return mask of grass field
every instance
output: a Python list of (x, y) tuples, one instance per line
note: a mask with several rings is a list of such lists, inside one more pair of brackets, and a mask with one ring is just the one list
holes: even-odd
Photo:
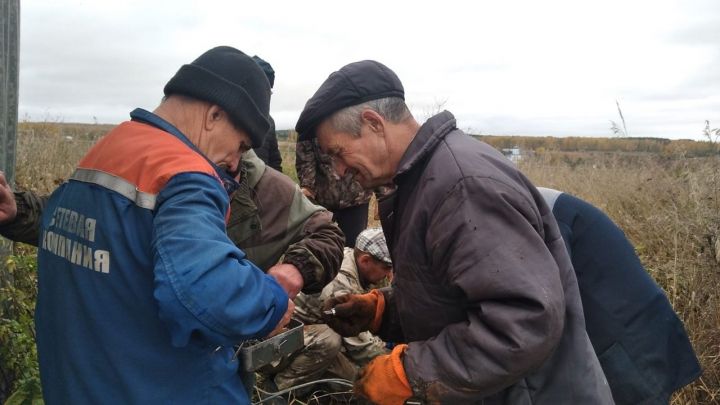
[[(649, 273), (665, 290), (671, 302), (685, 324), (705, 373), (699, 380), (676, 394), (673, 399), (673, 405), (720, 403), (720, 234), (720, 156), (689, 158), (680, 150), (673, 154), (565, 152), (544, 148), (542, 152), (520, 162), (519, 167), (536, 185), (554, 188), (574, 194), (600, 207), (627, 233)], [(83, 126), (73, 129), (68, 127), (61, 131), (53, 124), (25, 124), (21, 128), (18, 147), (17, 182), (19, 187), (47, 193), (68, 176), (98, 134), (108, 129), (101, 126)], [(293, 142), (281, 142), (285, 173), (295, 179)], [(34, 254), (33, 250), (22, 250), (17, 260), (21, 262)], [(35, 295), (30, 291), (21, 297), (31, 301)], [(0, 280), (7, 279), (9, 270), (4, 268)], [(24, 331), (32, 337), (34, 332)], [(9, 312), (0, 313), (6, 318)]]

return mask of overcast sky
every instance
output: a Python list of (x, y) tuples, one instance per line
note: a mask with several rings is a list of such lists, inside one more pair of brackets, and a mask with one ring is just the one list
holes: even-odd
[(484, 134), (579, 136), (612, 136), (610, 120), (620, 123), (616, 102), (620, 103), (630, 136), (701, 139), (705, 120), (720, 128), (720, 0), (619, 0), (389, 1), (266, 1), (28, 0), (21, 3), (20, 119), (80, 122), (120, 123), (134, 107), (153, 109), (159, 102), (164, 84), (182, 64), (188, 63), (212, 46), (229, 45), (268, 60), (277, 72), (271, 110), (279, 130), (293, 127), (306, 101), (329, 74), (350, 62), (374, 58), (397, 72), (406, 89), (406, 100), (418, 119), (425, 119), (440, 106), (454, 113), (461, 128)]

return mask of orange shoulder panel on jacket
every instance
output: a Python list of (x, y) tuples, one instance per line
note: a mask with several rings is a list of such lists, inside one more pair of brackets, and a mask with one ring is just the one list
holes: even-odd
[(102, 171), (120, 177), (137, 186), (138, 190), (144, 192), (157, 195), (169, 180), (176, 174), (188, 172), (196, 172), (205, 173), (219, 179), (212, 165), (202, 156), (193, 150), (173, 135), (147, 124), (133, 121), (127, 121), (118, 126), (98, 141), (81, 161), (77, 167)]

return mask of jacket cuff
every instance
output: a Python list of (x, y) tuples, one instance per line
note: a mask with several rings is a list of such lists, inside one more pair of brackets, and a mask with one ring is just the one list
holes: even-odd
[(263, 337), (264, 337), (270, 334), (282, 319), (287, 311), (288, 305), (288, 297), (285, 291), (275, 280), (272, 276), (265, 274), (264, 277), (270, 279), (269, 285), (271, 286), (277, 305), (273, 314), (264, 329), (258, 334)]
[(33, 207), (29, 201), (25, 197), (23, 192), (13, 192), (17, 207), (17, 213), (15, 219), (3, 225), (0, 225), (0, 235), (17, 242), (21, 242), (31, 244), (37, 247), (39, 236), (39, 217), (42, 212), (42, 208)]
[(305, 248), (297, 247), (287, 251), (282, 259), (282, 263), (294, 265), (300, 272), (303, 279), (303, 287), (302, 292), (308, 294), (313, 294), (321, 292), (324, 286), (322, 280), (323, 266), (313, 254)]
[(385, 301), (384, 294), (378, 290), (374, 289), (367, 294), (373, 294), (376, 298), (376, 303), (377, 301), (375, 316), (372, 323), (370, 327), (370, 332), (375, 334), (379, 331), (381, 326), (386, 304)]

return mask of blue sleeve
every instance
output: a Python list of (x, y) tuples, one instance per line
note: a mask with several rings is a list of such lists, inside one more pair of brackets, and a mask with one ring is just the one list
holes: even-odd
[(160, 316), (170, 330), (173, 346), (185, 346), (191, 339), (214, 345), (230, 345), (247, 339), (263, 337), (270, 333), (287, 310), (288, 296), (275, 280), (258, 269), (227, 237), (224, 216), (228, 208), (229, 198), (216, 178), (200, 173), (184, 173), (173, 177), (159, 195), (154, 218), (152, 252), (154, 260), (155, 298), (158, 302)]

